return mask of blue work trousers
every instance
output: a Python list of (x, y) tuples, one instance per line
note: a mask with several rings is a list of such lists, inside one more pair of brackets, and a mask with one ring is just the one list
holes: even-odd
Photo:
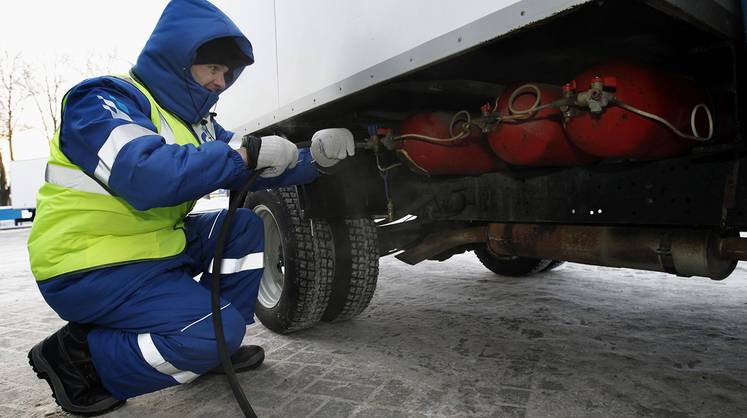
[[(210, 287), (213, 257), (217, 238), (227, 211), (223, 210), (188, 216), (185, 223), (187, 246), (182, 254), (169, 259), (139, 262), (94, 270), (84, 273), (41, 282), (39, 287), (47, 303), (65, 320), (96, 326), (87, 337), (95, 367), (106, 389), (116, 398), (125, 399), (189, 381), (215, 367), (219, 361), (212, 319)], [(241, 345), (248, 324), (253, 323), (253, 314), (263, 270), (263, 224), (260, 218), (248, 209), (239, 209), (234, 217), (224, 250), (224, 259), (221, 270), (221, 309), (225, 338), (232, 353)]]

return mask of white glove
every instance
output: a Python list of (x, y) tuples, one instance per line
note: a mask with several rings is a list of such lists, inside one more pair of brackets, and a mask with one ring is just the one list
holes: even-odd
[(328, 167), (332, 166), (348, 156), (353, 156), (355, 153), (355, 147), (353, 134), (347, 129), (343, 128), (331, 128), (318, 131), (313, 135), (310, 150), (313, 158), (320, 167)]
[(257, 169), (266, 168), (260, 175), (262, 177), (276, 177), (280, 175), (287, 169), (295, 167), (298, 162), (298, 149), (295, 144), (279, 136), (273, 136), (261, 137), (261, 144), (257, 160)]

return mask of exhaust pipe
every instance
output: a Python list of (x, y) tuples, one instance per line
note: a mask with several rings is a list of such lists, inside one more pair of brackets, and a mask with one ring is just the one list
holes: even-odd
[(589, 264), (665, 272), (687, 277), (702, 276), (717, 280), (725, 279), (736, 267), (738, 254), (744, 255), (744, 240), (737, 238), (721, 239), (714, 230), (669, 229), (564, 225), (504, 224), (490, 224), (488, 228), (488, 249), (495, 254), (554, 259)]
[(566, 225), (540, 224), (495, 224), (438, 232), (426, 236), (420, 243), (406, 249), (395, 257), (409, 264), (415, 264), (458, 246), (468, 244), (487, 244), (487, 248), (495, 255), (550, 259), (604, 266), (665, 272), (685, 277), (700, 276), (718, 280), (726, 278), (735, 268), (738, 260), (747, 260), (747, 239), (735, 237), (721, 238), (716, 231), (708, 230)]

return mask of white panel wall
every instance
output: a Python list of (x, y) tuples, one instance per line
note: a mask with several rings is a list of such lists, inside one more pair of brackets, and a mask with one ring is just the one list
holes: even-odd
[[(221, 122), (227, 128), (250, 132), (370, 85), (414, 68), (421, 64), (458, 51), (454, 39), (444, 38), (418, 49), (420, 54), (409, 58), (409, 62), (399, 62), (401, 57), (389, 62), (392, 58), (481, 18), (488, 16), (458, 34), (462, 47), (470, 46), (590, 0), (275, 0), (212, 0), (233, 19), (250, 39), (255, 47), (256, 63), (247, 69), (237, 83), (223, 95), (217, 111)], [(376, 75), (362, 72), (385, 61)], [(709, 0), (733, 7), (736, 0)]]
[(518, 2), (518, 0), (438, 0), (372, 0), (276, 0), (277, 13), (278, 53), (280, 88), (279, 95), (281, 106), (300, 98), (419, 45), (435, 37), (458, 28), (487, 14)]
[(37, 192), (44, 182), (46, 164), (48, 158), (38, 158), (34, 159), (10, 161), (9, 166), (11, 193), (11, 206), (15, 208), (32, 208), (36, 207), (36, 196)]
[(274, 0), (214, 0), (213, 3), (226, 13), (239, 27), (252, 43), (254, 49), (255, 63), (246, 68), (235, 84), (221, 96), (217, 108), (218, 120), (226, 129), (231, 129), (247, 121), (275, 110), (279, 105), (277, 82), (274, 4)]
[(256, 63), (244, 71), (238, 82), (222, 96), (217, 112), (219, 121), (228, 128), (233, 128), (248, 121), (267, 114), (302, 97), (322, 89), (354, 74), (495, 11), (516, 3), (520, 0), (378, 0), (374, 1), (364, 0), (214, 0), (215, 4), (230, 16), (254, 44)]

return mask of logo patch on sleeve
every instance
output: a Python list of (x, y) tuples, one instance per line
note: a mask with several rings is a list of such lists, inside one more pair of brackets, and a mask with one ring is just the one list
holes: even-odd
[[(125, 120), (131, 122), (133, 122), (130, 116), (126, 113), (128, 110), (126, 106), (112, 97), (107, 99), (99, 95), (96, 97), (103, 102), (102, 107), (107, 110), (111, 113), (112, 118)], [(121, 111), (120, 107), (123, 109)]]

